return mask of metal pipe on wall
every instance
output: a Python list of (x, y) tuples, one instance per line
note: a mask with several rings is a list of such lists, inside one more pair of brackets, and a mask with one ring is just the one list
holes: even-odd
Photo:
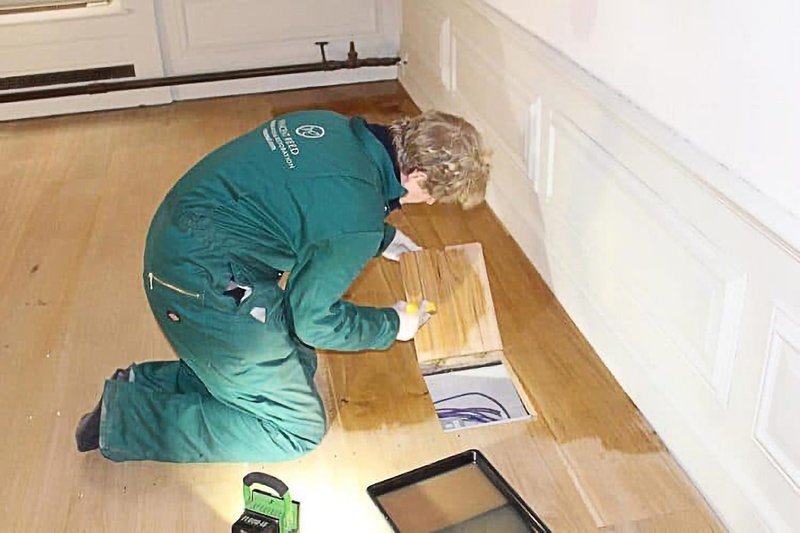
[(159, 87), (191, 84), (270, 76), (350, 69), (366, 67), (394, 66), (400, 62), (400, 57), (383, 57), (359, 59), (353, 42), (351, 41), (347, 61), (327, 60), (324, 47), (329, 43), (323, 41), (315, 43), (320, 46), (322, 61), (319, 62), (228, 71), (193, 74), (147, 79), (138, 79), (115, 82), (98, 82), (77, 86), (42, 89), (0, 94), (0, 103), (16, 102), (69, 96), (98, 94), (117, 91), (144, 89)]

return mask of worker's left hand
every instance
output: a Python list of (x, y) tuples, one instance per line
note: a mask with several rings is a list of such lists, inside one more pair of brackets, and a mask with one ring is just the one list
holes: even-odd
[(412, 252), (421, 250), (422, 248), (415, 243), (407, 236), (398, 229), (392, 241), (382, 254), (386, 258), (393, 261), (399, 261), (400, 255), (407, 252)]

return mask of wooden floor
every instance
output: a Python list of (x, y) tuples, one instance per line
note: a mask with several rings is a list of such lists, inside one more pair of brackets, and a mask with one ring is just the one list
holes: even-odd
[[(72, 436), (77, 418), (96, 403), (104, 377), (133, 361), (174, 358), (151, 316), (139, 283), (143, 242), (150, 218), (169, 187), (193, 162), (217, 146), (274, 115), (296, 109), (323, 107), (380, 121), (417, 110), (397, 83), (385, 83), (181, 103), (167, 106), (0, 124), (0, 310), (0, 462), (1, 531), (110, 531), (121, 532), (226, 531), (241, 512), (241, 477), (250, 470), (263, 470), (283, 479), (301, 504), (303, 532), (389, 530), (365, 493), (368, 484), (468, 448), (480, 448), (554, 531), (718, 531), (722, 529), (698, 493), (554, 299), (540, 277), (486, 206), (465, 214), (453, 207), (408, 208), (392, 220), (425, 247), (482, 241), (505, 352), (533, 397), (539, 415), (536, 421), (444, 434), (439, 428), (409, 342), (382, 353), (322, 354), (318, 380), (328, 408), (331, 428), (320, 448), (300, 460), (284, 464), (182, 465), (151, 463), (112, 464), (97, 453), (77, 454)], [(352, 287), (348, 296), (362, 303), (388, 305), (404, 295), (399, 264), (375, 259)], [(335, 525), (346, 516), (354, 526)]]

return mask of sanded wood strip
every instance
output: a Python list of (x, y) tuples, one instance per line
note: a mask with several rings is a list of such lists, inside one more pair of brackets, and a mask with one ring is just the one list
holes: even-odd
[(466, 245), (450, 246), (443, 250), (428, 249), (401, 256), (401, 269), (407, 300), (417, 302), (423, 299), (434, 302), (438, 310), (435, 316), (420, 331), (414, 339), (418, 360), (422, 363), (430, 361), (503, 350), (482, 251), (481, 243), (471, 243)]

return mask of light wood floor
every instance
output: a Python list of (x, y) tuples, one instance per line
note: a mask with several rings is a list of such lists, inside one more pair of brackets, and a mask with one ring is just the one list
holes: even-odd
[[(327, 403), (332, 428), (321, 446), (308, 456), (290, 463), (265, 465), (181, 465), (150, 463), (113, 464), (95, 452), (82, 455), (74, 450), (73, 431), (78, 417), (96, 403), (104, 377), (129, 362), (174, 357), (150, 313), (139, 283), (143, 242), (151, 215), (175, 179), (203, 154), (273, 115), (300, 108), (323, 107), (380, 121), (417, 110), (397, 83), (384, 83), (183, 103), (167, 106), (0, 124), (0, 427), (1, 531), (226, 531), (241, 512), (241, 477), (250, 470), (263, 470), (283, 479), (301, 504), (301, 522), (305, 532), (347, 531), (336, 521), (349, 516), (352, 531), (388, 531), (364, 490), (371, 483), (468, 448), (480, 448), (554, 531), (720, 531), (721, 525), (563, 311), (531, 265), (486, 206), (465, 214), (452, 207), (410, 208), (392, 220), (426, 248), (473, 241), (482, 241), (505, 351), (535, 401), (539, 415), (536, 421), (448, 434), (441, 433), (408, 342), (382, 353), (322, 354), (318, 380)], [(403, 294), (399, 265), (375, 259), (348, 292), (359, 303), (390, 304)]]

